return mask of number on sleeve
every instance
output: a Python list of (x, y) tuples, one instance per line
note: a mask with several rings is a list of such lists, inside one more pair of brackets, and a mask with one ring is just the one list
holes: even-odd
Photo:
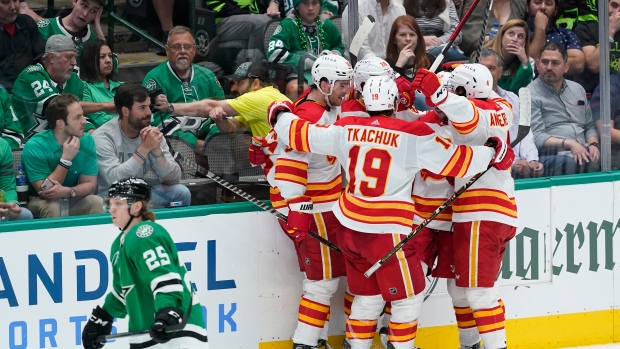
[(53, 90), (50, 86), (48, 81), (47, 80), (43, 80), (42, 82), (37, 80), (31, 83), (31, 86), (36, 97), (39, 97), (45, 93), (45, 90), (50, 90), (48, 91), (53, 92)]
[(362, 157), (363, 158), (362, 171), (364, 178), (357, 182), (356, 173), (357, 164), (360, 157), (360, 146), (357, 145), (352, 147), (349, 153), (350, 164), (349, 169), (350, 185), (350, 191), (354, 193), (359, 186), (359, 193), (367, 197), (379, 197), (385, 193), (387, 182), (387, 177), (391, 166), (392, 158), (390, 154), (387, 150), (378, 148), (373, 148), (367, 151)]
[(153, 250), (148, 250), (143, 253), (143, 257), (145, 260), (146, 264), (150, 271), (156, 269), (157, 267), (170, 264), (170, 260), (168, 254), (162, 246), (158, 246)]

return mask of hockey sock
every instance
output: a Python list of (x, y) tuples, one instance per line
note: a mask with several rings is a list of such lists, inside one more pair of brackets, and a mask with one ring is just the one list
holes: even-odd
[(328, 316), (321, 333), (320, 338), (326, 340), (328, 339), (328, 334), (330, 318), (330, 314), (328, 314)]
[(298, 315), (298, 324), (293, 337), (294, 343), (310, 345), (315, 346), (320, 338), (329, 316), (330, 308), (329, 304), (325, 304), (311, 300), (305, 295), (301, 298)]
[(348, 290), (347, 290), (344, 295), (344, 311), (347, 317), (350, 316), (351, 312), (351, 307), (355, 296), (349, 293)]
[(500, 300), (497, 305), (491, 308), (474, 310), (473, 313), (477, 327), (483, 342), (486, 349), (491, 349), (506, 348), (505, 314), (503, 304)]
[(397, 323), (390, 321), (388, 327), (388, 339), (394, 348), (395, 349), (409, 349), (413, 347), (413, 343), (416, 337), (418, 320), (407, 323)]
[(468, 306), (464, 307), (460, 307), (454, 306), (457, 323), (459, 334), (459, 342), (461, 346), (469, 347), (479, 342), (480, 337), (472, 309)]
[(371, 346), (375, 335), (377, 324), (377, 320), (356, 320), (347, 318), (346, 323), (346, 338), (352, 349), (369, 349)]

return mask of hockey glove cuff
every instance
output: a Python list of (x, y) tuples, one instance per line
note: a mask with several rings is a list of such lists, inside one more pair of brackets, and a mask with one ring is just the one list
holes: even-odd
[(302, 196), (288, 201), (289, 211), (287, 219), (287, 233), (297, 242), (299, 242), (306, 238), (312, 221), (313, 204), (308, 196)]
[(97, 306), (92, 313), (82, 332), (82, 344), (85, 349), (100, 349), (105, 345), (106, 341), (98, 341), (97, 338), (103, 336), (111, 334), (113, 322), (113, 317), (99, 306)]
[(489, 140), (484, 144), (495, 149), (495, 154), (493, 158), (489, 164), (499, 170), (506, 170), (510, 169), (515, 157), (513, 149), (504, 140), (499, 137), (494, 136), (487, 139)]
[(173, 338), (174, 332), (167, 332), (166, 328), (177, 325), (181, 324), (183, 321), (183, 311), (175, 307), (166, 307), (158, 311), (155, 316), (155, 320), (154, 324), (150, 327), (150, 334), (154, 342), (159, 343), (163, 343), (167, 342)]
[(266, 161), (266, 155), (262, 149), (267, 145), (264, 137), (254, 136), (251, 142), (248, 155), (250, 163), (253, 167), (263, 165)]
[(292, 112), (294, 106), (291, 102), (287, 101), (273, 101), (268, 108), (268, 121), (271, 127), (274, 127), (281, 112)]
[(412, 88), (419, 90), (426, 96), (427, 106), (435, 107), (445, 102), (448, 96), (448, 91), (445, 85), (441, 81), (439, 77), (434, 73), (426, 69), (423, 68), (418, 70), (412, 84)]

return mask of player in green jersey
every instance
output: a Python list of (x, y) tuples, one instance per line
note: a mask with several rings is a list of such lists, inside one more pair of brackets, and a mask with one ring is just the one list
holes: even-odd
[(201, 306), (192, 291), (191, 284), (184, 266), (179, 260), (177, 248), (169, 234), (162, 226), (156, 223), (154, 213), (146, 209), (151, 195), (151, 188), (143, 179), (129, 178), (112, 183), (109, 189), (107, 197), (113, 224), (122, 231), (112, 244), (110, 258), (113, 270), (113, 289), (107, 294), (103, 306), (95, 308), (82, 333), (82, 341), (85, 349), (101, 349), (106, 342), (97, 341), (98, 336), (111, 334), (113, 319), (129, 316), (128, 329), (131, 332), (150, 330), (150, 334), (132, 336), (130, 348), (171, 349), (209, 348)]

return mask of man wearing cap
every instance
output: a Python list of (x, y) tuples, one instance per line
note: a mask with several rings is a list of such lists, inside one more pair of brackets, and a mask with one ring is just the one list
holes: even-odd
[[(233, 75), (228, 77), (233, 83), (231, 91), (239, 96), (234, 99), (221, 100), (205, 99), (193, 103), (179, 104), (171, 104), (174, 114), (204, 117), (210, 117), (216, 124), (221, 132), (229, 133), (248, 126), (254, 136), (266, 136), (270, 129), (267, 119), (267, 110), (270, 104), (275, 101), (289, 101), (291, 100), (270, 84), (267, 67), (261, 62), (245, 62), (238, 67)], [(155, 107), (162, 109), (167, 108), (166, 104)], [(235, 116), (230, 119), (226, 116)]]
[[(44, 111), (52, 97), (62, 92), (74, 94), (79, 100), (82, 96), (83, 83), (74, 71), (77, 54), (77, 49), (73, 41), (67, 36), (57, 34), (52, 36), (47, 40), (44, 53), (40, 63), (26, 67), (19, 75), (13, 87), (12, 103), (17, 117), (27, 139), (36, 133), (41, 132), (47, 129), (48, 123), (44, 116)], [(99, 103), (79, 101), (85, 115), (102, 110), (115, 111), (114, 102)]]
[(18, 14), (19, 4), (18, 0), (7, 1), (0, 2), (0, 47), (3, 47), (0, 51), (0, 85), (2, 85), (10, 92), (17, 75), (27, 66), (32, 64), (35, 57), (40, 56), (44, 51), (45, 41), (37, 30), (37, 26), (33, 19), (26, 15)]
[(83, 44), (87, 41), (98, 38), (105, 41), (105, 37), (101, 27), (100, 20), (105, 4), (105, 0), (73, 0), (73, 9), (67, 16), (48, 19), (44, 19), (37, 23), (40, 32), (45, 40), (56, 34), (64, 35), (73, 40), (78, 50), (78, 57), (80, 57)]

